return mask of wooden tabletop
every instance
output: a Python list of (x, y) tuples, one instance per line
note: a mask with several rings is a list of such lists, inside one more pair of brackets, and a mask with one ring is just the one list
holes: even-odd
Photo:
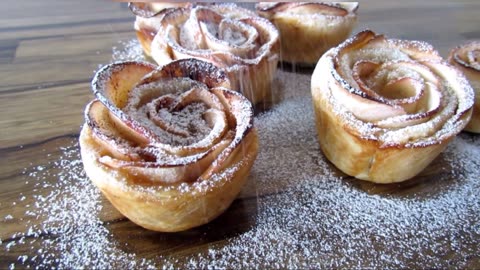
[[(134, 43), (133, 16), (125, 3), (92, 0), (74, 1), (50, 0), (24, 0), (5, 3), (0, 14), (0, 268), (53, 267), (69, 268), (86, 267), (121, 267), (140, 268), (170, 266), (183, 268), (212, 267), (242, 268), (256, 266), (288, 268), (295, 267), (351, 267), (480, 268), (480, 232), (479, 209), (466, 209), (461, 229), (448, 236), (440, 234), (426, 235), (424, 240), (413, 239), (403, 242), (404, 232), (397, 232), (397, 243), (411, 243), (418, 246), (418, 255), (398, 255), (403, 247), (378, 240), (379, 244), (371, 244), (372, 239), (383, 239), (374, 231), (370, 236), (360, 233), (365, 239), (355, 238), (355, 233), (340, 236), (326, 232), (322, 234), (303, 235), (305, 241), (284, 236), (265, 237), (268, 213), (279, 211), (280, 204), (268, 202), (286, 194), (294, 194), (296, 190), (284, 183), (263, 185), (265, 173), (254, 169), (242, 194), (224, 214), (210, 224), (186, 232), (170, 234), (152, 232), (136, 226), (114, 209), (83, 175), (77, 141), (80, 128), (84, 121), (83, 111), (86, 104), (93, 96), (89, 86), (95, 70), (116, 58), (113, 54)], [(428, 41), (445, 57), (451, 48), (468, 40), (480, 39), (480, 1), (386, 1), (370, 0), (361, 2), (358, 14), (359, 22), (354, 32), (368, 28), (391, 37)], [(455, 184), (444, 184), (449, 181), (464, 183), (455, 176), (475, 173), (480, 167), (479, 163), (471, 163), (469, 172), (448, 173), (454, 169), (450, 158), (442, 156), (420, 176), (402, 185), (376, 186), (343, 176), (331, 165), (325, 170), (342, 178), (353, 193), (358, 192), (363, 199), (390, 199), (401, 204), (408, 200), (426, 201), (434, 209), (435, 202), (427, 201), (448, 192)], [(304, 221), (292, 220), (281, 224), (272, 220), (272, 234), (284, 228), (283, 234)], [(462, 142), (472, 143), (470, 148), (478, 146), (475, 135), (463, 134)], [(479, 185), (470, 184), (473, 203), (478, 204)], [(327, 252), (326, 243), (339, 243)], [(297, 76), (307, 76), (311, 70), (307, 70)], [(458, 198), (452, 201), (465, 203), (456, 192)], [(297, 216), (277, 213), (276, 217)], [(439, 179), (444, 179), (442, 186), (435, 183)], [(422, 215), (421, 210), (411, 210)], [(350, 247), (353, 253), (345, 253)]]

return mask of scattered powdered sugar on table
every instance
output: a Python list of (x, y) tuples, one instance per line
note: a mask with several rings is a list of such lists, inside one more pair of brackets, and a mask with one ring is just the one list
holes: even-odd
[[(156, 267), (171, 268), (289, 268), (466, 268), (479, 265), (480, 213), (480, 183), (478, 179), (480, 172), (480, 137), (461, 133), (439, 158), (447, 165), (441, 168), (435, 181), (420, 182), (414, 193), (379, 192), (363, 188), (364, 182), (353, 180), (337, 171), (322, 155), (317, 141), (310, 95), (310, 76), (279, 71), (278, 80), (280, 94), (284, 100), (269, 111), (257, 116), (255, 122), (260, 138), (260, 151), (250, 177), (256, 181), (257, 205), (256, 223), (248, 230), (222, 244), (210, 243), (208, 252), (163, 256), (148, 260), (124, 251), (124, 243), (117, 241), (99, 215), (102, 205), (101, 195), (84, 174), (76, 141), (64, 149), (61, 158), (45, 167), (58, 169), (58, 173), (35, 165), (29, 175), (30, 181), (37, 181), (41, 195), (34, 195), (37, 203), (31, 213), (45, 220), (37, 227), (31, 227), (21, 236), (49, 234), (40, 238), (42, 248), (35, 257), (19, 256), (18, 263), (43, 268), (51, 267), (66, 268), (152, 268)], [(10, 247), (28, 244), (26, 238), (9, 243)], [(46, 183), (45, 178), (57, 178), (51, 187)], [(48, 188), (49, 192), (41, 191)]]
[(119, 47), (116, 47), (116, 46), (112, 48), (112, 58), (113, 62), (120, 61), (145, 61), (145, 56), (144, 56), (142, 48), (139, 41), (136, 39), (130, 39), (132, 40), (124, 41), (119, 41)]
[(272, 193), (259, 199), (257, 225), (250, 231), (231, 241), (226, 247), (211, 250), (207, 257), (200, 256), (191, 260), (189, 268), (228, 268), (236, 265), (248, 268), (261, 266), (279, 268), (366, 268), (379, 267), (384, 268), (455, 267), (467, 267), (470, 260), (479, 260), (478, 253), (480, 198), (475, 195), (480, 189), (479, 179), (480, 163), (474, 159), (480, 154), (480, 140), (468, 135), (462, 135), (454, 141), (443, 155), (452, 168), (443, 172), (446, 179), (438, 179), (439, 183), (427, 183), (431, 185), (442, 185), (442, 190), (438, 193), (407, 196), (370, 194), (358, 188), (333, 168), (321, 154), (315, 137), (316, 133), (313, 124), (313, 112), (309, 105), (310, 99), (306, 97), (287, 101), (258, 118), (256, 124), (258, 128), (262, 147), (253, 172), (259, 194)]
[[(32, 225), (23, 233), (17, 233), (15, 237), (20, 239), (9, 244), (7, 251), (19, 245), (31, 246), (32, 251), (36, 241), (40, 239), (41, 243), (36, 256), (20, 255), (17, 261), (27, 266), (34, 266), (38, 268), (49, 268), (53, 266), (57, 268), (96, 268), (101, 269), (124, 268), (151, 268), (149, 263), (145, 260), (136, 260), (134, 255), (126, 253), (119, 248), (119, 244), (112, 238), (111, 234), (99, 217), (102, 206), (100, 199), (100, 193), (85, 175), (80, 157), (79, 146), (75, 139), (71, 145), (61, 149), (63, 153), (58, 160), (51, 162), (47, 165), (53, 172), (36, 167), (29, 172), (25, 171), (28, 177), (35, 182), (35, 188), (41, 192), (32, 196), (36, 206), (25, 212), (25, 216), (34, 216), (43, 221), (38, 225)], [(15, 268), (14, 263), (9, 268)]]

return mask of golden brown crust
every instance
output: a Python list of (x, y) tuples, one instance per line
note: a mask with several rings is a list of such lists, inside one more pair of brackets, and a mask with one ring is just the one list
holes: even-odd
[(100, 70), (91, 85), (97, 98), (86, 107), (86, 123), (83, 127), (80, 138), (81, 153), (87, 175), (121, 213), (139, 225), (152, 230), (169, 232), (184, 230), (207, 223), (220, 214), (232, 203), (244, 184), (258, 152), (258, 139), (253, 124), (253, 110), (249, 101), (238, 93), (228, 90), (229, 81), (221, 70), (208, 63), (193, 59), (177, 60), (156, 70), (152, 64), (137, 62), (122, 62), (109, 65)]
[(475, 103), (471, 120), (464, 130), (476, 133), (480, 133), (480, 41), (473, 41), (468, 43), (460, 45), (453, 49), (450, 53), (448, 59), (449, 63), (450, 63), (462, 71), (466, 76), (475, 92)]
[(194, 58), (210, 62), (223, 69), (227, 74), (231, 82), (231, 89), (239, 91), (255, 104), (262, 102), (269, 102), (271, 98), (271, 86), (277, 66), (279, 55), (279, 36), (278, 31), (269, 21), (259, 17), (254, 12), (239, 7), (233, 4), (215, 4), (211, 5), (198, 5), (194, 7), (178, 8), (169, 11), (154, 25), (136, 24), (137, 34), (146, 54), (151, 56), (158, 64), (162, 65), (177, 59)]
[(400, 182), (413, 177), (425, 168), (446, 146), (451, 139), (462, 130), (470, 118), (473, 101), (473, 92), (463, 75), (442, 60), (430, 45), (422, 42), (387, 39), (370, 31), (364, 31), (351, 38), (336, 48), (329, 50), (319, 61), (312, 76), (312, 92), (318, 135), (321, 148), (329, 160), (345, 173), (360, 179), (380, 183)]
[(257, 13), (261, 16), (270, 20), (279, 29), (281, 42), (281, 52), (282, 60), (294, 63), (315, 64), (324, 52), (345, 40), (350, 34), (357, 21), (356, 12), (358, 8), (358, 2), (299, 2), (279, 3), (263, 2), (256, 5)]

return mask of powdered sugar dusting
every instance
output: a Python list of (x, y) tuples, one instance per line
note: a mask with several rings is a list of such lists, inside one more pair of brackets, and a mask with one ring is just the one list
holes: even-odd
[[(180, 56), (174, 59), (182, 58), (186, 56), (214, 60), (215, 64), (232, 68), (248, 65), (257, 65), (264, 59), (277, 54), (273, 50), (279, 39), (279, 33), (272, 23), (258, 16), (249, 10), (233, 5), (221, 5), (200, 6), (186, 10), (177, 10), (166, 15), (162, 21), (168, 27), (163, 30), (165, 33), (176, 32), (165, 37), (156, 36), (152, 42), (152, 57), (159, 63), (164, 63), (166, 50)], [(178, 16), (188, 16), (187, 20), (178, 20)], [(206, 41), (200, 43), (199, 38)], [(209, 15), (204, 17), (204, 13)]]
[[(149, 268), (152, 264), (143, 259), (136, 259), (134, 254), (125, 253), (121, 244), (112, 239), (111, 234), (99, 217), (102, 206), (100, 199), (100, 193), (85, 175), (80, 157), (78, 144), (75, 139), (69, 146), (60, 149), (62, 153), (58, 160), (50, 162), (46, 166), (51, 170), (40, 170), (38, 166), (26, 170), (25, 175), (28, 181), (34, 181), (34, 185), (39, 194), (32, 194), (35, 205), (25, 212), (25, 216), (32, 216), (43, 221), (37, 225), (29, 226), (25, 232), (16, 234), (15, 238), (20, 240), (10, 240), (5, 247), (5, 251), (28, 250), (38, 246), (38, 250), (29, 253), (35, 256), (21, 255), (18, 259), (18, 265), (33, 266), (40, 268), (49, 268), (53, 266), (60, 268), (125, 268)], [(10, 267), (16, 267), (14, 262)]]
[[(34, 238), (41, 243), (36, 256), (21, 254), (11, 267), (22, 266), (73, 268), (152, 268), (156, 267), (171, 268), (341, 268), (472, 268), (480, 263), (478, 244), (480, 237), (480, 181), (480, 164), (477, 159), (480, 154), (480, 140), (476, 135), (462, 134), (454, 140), (428, 171), (439, 175), (435, 180), (423, 174), (408, 183), (392, 186), (379, 186), (351, 179), (334, 168), (322, 155), (317, 141), (310, 95), (310, 76), (280, 71), (278, 86), (283, 101), (271, 110), (256, 117), (255, 124), (259, 133), (261, 145), (259, 155), (251, 173), (250, 181), (255, 181), (257, 210), (254, 226), (221, 244), (212, 242), (204, 253), (184, 251), (179, 254), (157, 254), (154, 259), (147, 259), (125, 251), (125, 243), (119, 242), (99, 216), (104, 202), (97, 190), (85, 176), (79, 156), (78, 145), (72, 141), (59, 158), (46, 166), (33, 164), (25, 173), (28, 182), (35, 182), (39, 193), (34, 197), (37, 204), (29, 209), (28, 215), (33, 215), (44, 221), (37, 227), (31, 227), (16, 236), (15, 240), (2, 240), (1, 245), (7, 253), (11, 250), (22, 251), (22, 247), (30, 245), (28, 235), (39, 235), (45, 232), (56, 237)], [(435, 168), (436, 163), (445, 165)], [(4, 218), (10, 220), (13, 214)]]
[(480, 187), (477, 178), (480, 165), (475, 159), (480, 150), (480, 140), (467, 134), (459, 136), (440, 158), (446, 160), (450, 167), (442, 169), (442, 178), (426, 185), (438, 185), (438, 189), (418, 189), (416, 194), (371, 194), (359, 188), (358, 181), (351, 181), (331, 166), (322, 155), (315, 137), (315, 129), (312, 125), (313, 115), (309, 105), (311, 99), (304, 97), (284, 102), (272, 111), (258, 118), (256, 122), (263, 145), (253, 171), (253, 176), (257, 181), (257, 189), (260, 194), (274, 194), (259, 197), (257, 227), (233, 240), (226, 246), (218, 249), (212, 248), (205, 259), (205, 254), (191, 261), (190, 268), (205, 267), (220, 268), (238, 265), (248, 268), (262, 267), (299, 268), (330, 268), (343, 267), (352, 268), (447, 267), (452, 264), (462, 268), (479, 259), (476, 254), (479, 231), (478, 215), (480, 202), (475, 193)]
[[(205, 103), (200, 101), (203, 98), (212, 99), (216, 97), (209, 92), (206, 86), (187, 78), (173, 78), (169, 80), (162, 80), (138, 86), (133, 89), (130, 93), (129, 101), (124, 109), (125, 113), (146, 127), (161, 139), (162, 143), (174, 146), (186, 146), (195, 144), (206, 137), (210, 139), (202, 143), (207, 144), (213, 143), (214, 138), (220, 137), (223, 128), (212, 129), (215, 125), (215, 123), (222, 122), (224, 128), (227, 124), (218, 117), (217, 121), (211, 120), (207, 122), (204, 118), (208, 115), (218, 111), (211, 108)], [(193, 96), (197, 96), (198, 101), (178, 107), (183, 100)], [(217, 100), (216, 109), (222, 109)], [(212, 131), (216, 132), (207, 136)]]
[[(423, 147), (438, 143), (459, 133), (466, 124), (463, 116), (473, 103), (472, 88), (463, 82), (463, 76), (443, 62), (431, 45), (421, 41), (391, 40), (370, 31), (363, 31), (325, 54), (320, 60), (316, 71), (314, 83), (315, 92), (320, 98), (328, 101), (328, 106), (332, 107), (339, 118), (344, 119), (344, 123), (359, 132), (359, 136), (380, 142), (382, 147), (394, 146)], [(417, 99), (404, 99), (386, 94), (389, 85), (399, 82), (402, 77), (416, 82), (418, 88), (425, 91), (416, 91)], [(437, 96), (440, 100), (439, 106), (430, 107), (421, 102), (422, 96), (430, 98)], [(375, 67), (374, 71), (364, 76), (361, 70), (366, 66), (366, 71)], [(404, 124), (399, 126), (396, 122), (400, 118), (405, 118)], [(369, 129), (369, 123), (377, 125), (381, 129)], [(336, 84), (341, 84), (344, 90), (336, 90)], [(358, 47), (350, 47), (354, 43)], [(414, 110), (412, 104), (416, 104)], [(363, 40), (364, 44), (358, 43)], [(400, 105), (403, 109), (399, 110)]]
[(112, 48), (112, 62), (123, 61), (144, 61), (146, 60), (144, 54), (143, 55), (143, 50), (138, 39), (130, 39), (132, 40), (124, 41), (119, 41), (119, 46), (121, 47), (116, 47), (116, 46)]

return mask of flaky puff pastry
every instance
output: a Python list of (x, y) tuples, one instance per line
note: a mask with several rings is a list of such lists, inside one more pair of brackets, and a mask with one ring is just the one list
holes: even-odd
[(451, 51), (449, 55), (448, 60), (451, 64), (460, 69), (465, 75), (469, 81), (475, 92), (475, 102), (472, 117), (469, 123), (464, 130), (476, 133), (480, 133), (480, 41), (473, 41), (468, 43), (461, 45), (455, 48)]
[(136, 224), (151, 230), (166, 232), (181, 231), (207, 223), (226, 210), (238, 194), (245, 182), (258, 151), (258, 140), (256, 131), (253, 126), (253, 110), (250, 102), (238, 92), (229, 90), (229, 82), (225, 73), (209, 63), (193, 59), (173, 61), (167, 65), (159, 67), (143, 62), (118, 62), (104, 67), (96, 75), (92, 84), (96, 99), (87, 106), (85, 114), (86, 120), (80, 135), (81, 155), (87, 175), (117, 209)]
[(312, 94), (319, 140), (322, 151), (333, 164), (345, 173), (360, 179), (380, 183), (400, 182), (413, 177), (423, 170), (446, 147), (448, 142), (465, 127), (470, 118), (474, 97), (473, 91), (465, 77), (457, 70), (444, 61), (430, 45), (424, 42), (389, 39), (369, 31), (363, 31), (322, 56), (317, 65), (312, 76)]
[(263, 2), (256, 5), (256, 10), (259, 15), (268, 19), (280, 30), (281, 50), (281, 57), (283, 61), (294, 63), (298, 63), (314, 65), (327, 50), (339, 44), (347, 39), (356, 23), (357, 17), (358, 2)]
[[(157, 32), (150, 45), (152, 57), (160, 66), (176, 59), (193, 58), (200, 59), (212, 63), (226, 72), (231, 82), (232, 89), (239, 91), (255, 104), (263, 102), (269, 103), (272, 99), (271, 86), (277, 67), (280, 47), (278, 30), (267, 20), (258, 16), (252, 11), (237, 6), (233, 4), (213, 4), (184, 8), (177, 8), (164, 14), (157, 28)], [(144, 51), (149, 49), (144, 46)]]

